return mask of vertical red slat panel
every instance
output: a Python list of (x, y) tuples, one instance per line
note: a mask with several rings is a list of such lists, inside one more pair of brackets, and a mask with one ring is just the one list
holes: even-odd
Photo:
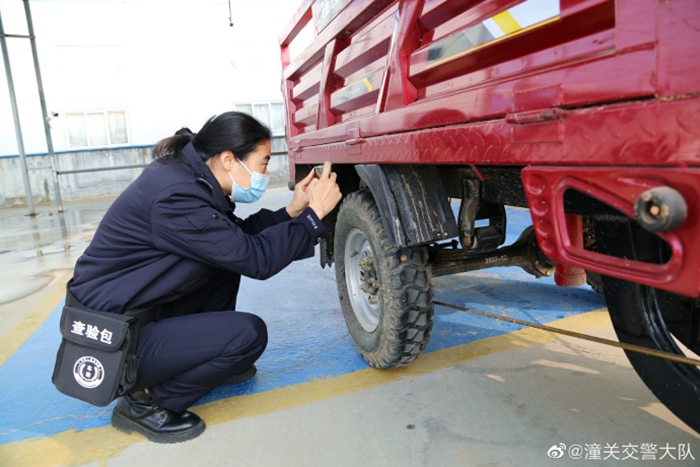
[(335, 122), (353, 119), (375, 111), (377, 100), (387, 65), (387, 58), (395, 22), (395, 16), (398, 9), (398, 3), (388, 7), (351, 38), (342, 50), (337, 53), (332, 74), (337, 80), (337, 86), (333, 89), (330, 85), (326, 89), (329, 94), (329, 114), (334, 117)]
[(653, 48), (658, 40), (657, 35), (657, 11), (659, 2), (656, 0), (617, 0), (615, 16), (616, 22), (616, 29), (615, 46), (618, 53), (629, 49), (642, 47), (646, 45)]
[(409, 80), (409, 62), (412, 52), (420, 45), (421, 31), (418, 21), (425, 1), (421, 0), (410, 1), (402, 0), (399, 6), (399, 15), (396, 32), (389, 54), (389, 63), (382, 88), (383, 92), (379, 99), (377, 112), (387, 111), (402, 107), (415, 101), (417, 97), (417, 90)]
[(327, 44), (322, 67), (321, 86), (320, 84), (321, 93), (318, 104), (319, 105), (317, 123), (317, 128), (321, 129), (334, 125), (336, 120), (334, 115), (331, 111), (331, 93), (336, 89), (337, 84), (333, 75), (332, 71), (334, 67), (335, 58), (342, 44), (340, 40), (336, 39)]
[(658, 77), (658, 92), (660, 96), (677, 96), (696, 93), (700, 92), (700, 3), (696, 0), (675, 0), (671, 2), (658, 2), (659, 12)]
[(294, 124), (294, 115), (297, 109), (292, 99), (292, 96), (294, 84), (291, 80), (285, 80), (283, 83), (283, 95), (286, 111), (286, 131), (288, 138), (293, 137), (299, 134), (298, 128)]

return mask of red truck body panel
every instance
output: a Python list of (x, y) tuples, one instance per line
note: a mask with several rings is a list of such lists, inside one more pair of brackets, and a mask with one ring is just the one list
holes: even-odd
[[(424, 164), (482, 166), (523, 166), (522, 180), (541, 248), (552, 260), (694, 297), (700, 294), (700, 253), (697, 239), (700, 231), (700, 3), (695, 0), (376, 0), (305, 1), (281, 38), (290, 167), (319, 164), (326, 160), (340, 164)], [(563, 192), (576, 189), (634, 218), (634, 203), (641, 192), (655, 186), (671, 186), (683, 195), (690, 211), (682, 227), (659, 235), (672, 247), (673, 258), (664, 265), (639, 264), (571, 246), (564, 220)], [(319, 23), (312, 43), (292, 62), (288, 46), (306, 24)]]

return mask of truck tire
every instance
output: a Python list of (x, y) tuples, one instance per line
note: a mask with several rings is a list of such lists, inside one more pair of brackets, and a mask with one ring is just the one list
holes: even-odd
[(604, 291), (603, 280), (601, 275), (587, 270), (586, 273), (586, 281), (589, 286), (596, 292), (604, 296)]
[(432, 327), (433, 310), (431, 274), (426, 247), (396, 248), (389, 243), (378, 209), (372, 196), (368, 191), (363, 190), (347, 196), (340, 208), (335, 232), (334, 253), (337, 285), (342, 310), (353, 341), (361, 354), (370, 366), (377, 368), (389, 368), (406, 365), (416, 359), (427, 345)]
[[(607, 276), (601, 276), (607, 305), (615, 331), (620, 341), (626, 343), (696, 359), (700, 353), (700, 300), (693, 298), (685, 297), (635, 283)], [(700, 432), (700, 369), (695, 366), (646, 354), (625, 350), (626, 355), (637, 373), (654, 395), (676, 415), (693, 429)], [(656, 239), (642, 236), (638, 227), (631, 222), (626, 224), (602, 221), (596, 227), (596, 234), (606, 241), (600, 241), (598, 250), (607, 254), (616, 253), (628, 258), (657, 262), (667, 259), (668, 254)]]
[[(679, 296), (630, 282), (603, 276), (606, 300), (617, 336), (621, 342), (627, 343), (697, 359), (700, 348), (697, 335), (698, 329), (697, 321), (700, 311), (697, 300)], [(637, 373), (647, 386), (666, 407), (694, 430), (700, 432), (700, 371), (698, 367), (636, 352), (625, 351), (630, 362)]]

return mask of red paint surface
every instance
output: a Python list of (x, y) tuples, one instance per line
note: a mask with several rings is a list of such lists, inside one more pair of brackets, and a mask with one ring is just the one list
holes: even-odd
[[(299, 164), (319, 164), (326, 160), (347, 164), (436, 164), (472, 166), (492, 165), (525, 167), (523, 178), (535, 222), (547, 222), (553, 230), (547, 237), (538, 229), (539, 244), (552, 246), (546, 253), (556, 261), (697, 297), (700, 250), (694, 242), (700, 235), (697, 217), (700, 156), (700, 10), (697, 0), (560, 0), (559, 20), (427, 66), (429, 45), (492, 16), (513, 3), (500, 0), (466, 1), (428, 0), (376, 1), (354, 0), (321, 32), (300, 58), (290, 63), (286, 47), (305, 22), (313, 20), (304, 5), (282, 37), (283, 89), (287, 106), (287, 130), (291, 171)], [(610, 204), (630, 215), (639, 183), (655, 186), (668, 185), (685, 195), (691, 212), (681, 228), (661, 236), (673, 246), (674, 258), (666, 265), (634, 264), (569, 246), (559, 187), (571, 182), (581, 191)], [(536, 174), (548, 183), (545, 199), (537, 197), (526, 186)], [(355, 95), (345, 87), (366, 77), (374, 82), (372, 91)], [(532, 201), (549, 204), (549, 212), (535, 215)]]

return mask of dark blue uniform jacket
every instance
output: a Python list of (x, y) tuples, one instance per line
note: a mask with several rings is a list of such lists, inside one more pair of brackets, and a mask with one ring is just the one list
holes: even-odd
[[(274, 212), (264, 209), (242, 221), (234, 215), (235, 205), (228, 200), (209, 168), (190, 143), (182, 151), (187, 163), (163, 163), (155, 161), (116, 199), (103, 218), (91, 242), (76, 264), (70, 289), (78, 301), (89, 308), (120, 313), (144, 306), (172, 301), (201, 287), (222, 270), (257, 279), (265, 279), (274, 275), (295, 260), (313, 256), (314, 246), (326, 230), (312, 209), (308, 208), (293, 220), (284, 208)], [(230, 284), (237, 289), (239, 279)]]

